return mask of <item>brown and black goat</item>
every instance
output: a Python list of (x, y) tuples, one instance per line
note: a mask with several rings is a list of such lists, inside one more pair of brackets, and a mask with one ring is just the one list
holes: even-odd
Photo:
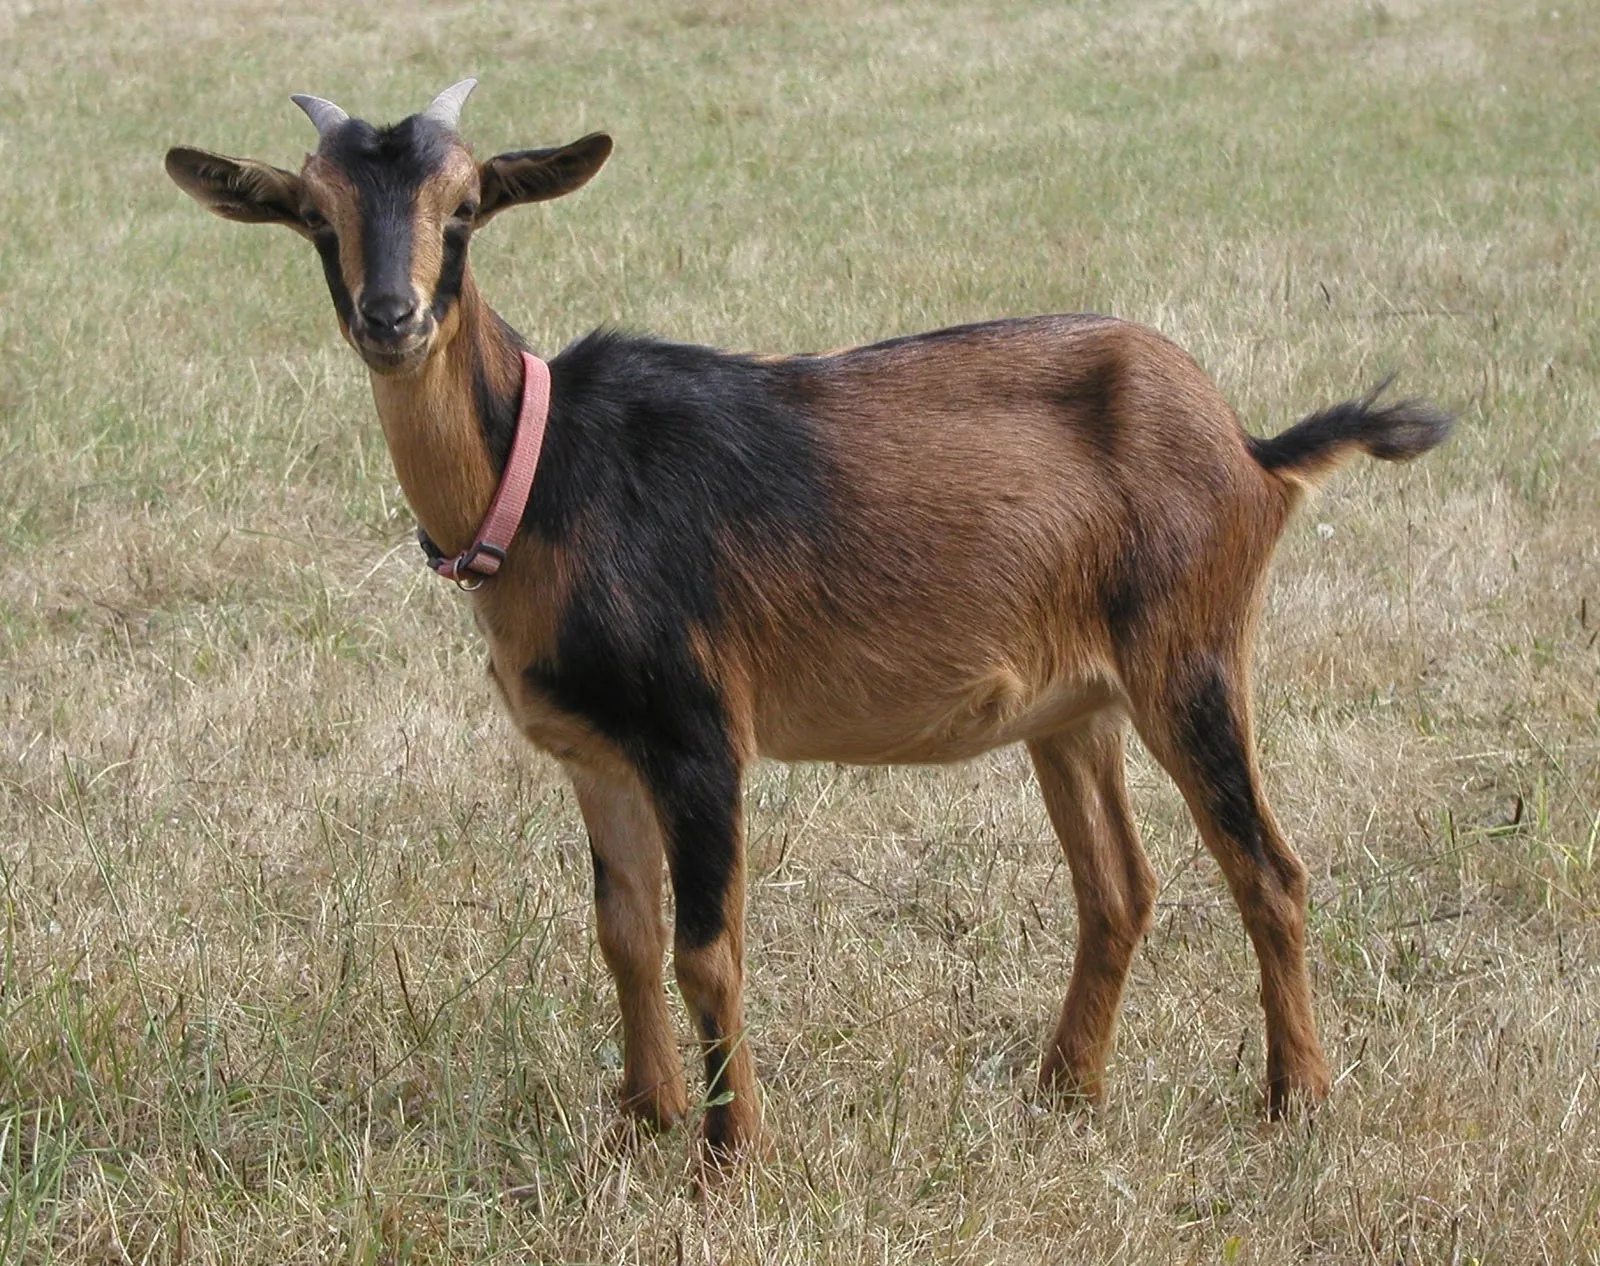
[[(1305, 967), (1306, 872), (1268, 810), (1252, 750), (1251, 647), (1268, 560), (1303, 487), (1353, 453), (1408, 460), (1444, 440), (1450, 420), (1416, 402), (1382, 406), (1371, 396), (1317, 413), (1270, 440), (1248, 436), (1216, 388), (1184, 352), (1151, 330), (1100, 315), (995, 320), (824, 355), (754, 357), (606, 332), (590, 333), (552, 359), (547, 437), (526, 515), (500, 572), (472, 594), (494, 681), (518, 727), (567, 769), (591, 840), (599, 945), (618, 987), (624, 1037), (623, 1109), (655, 1126), (683, 1119), (690, 1106), (663, 990), (662, 870), (675, 895), (674, 969), (705, 1054), (710, 1145), (737, 1148), (759, 1136), (758, 1094), (742, 1004), (745, 885), (741, 776), (755, 758), (866, 763), (959, 761), (1003, 744), (1025, 743), (1072, 874), (1080, 925), (1071, 982), (1040, 1073), (1047, 1088), (1098, 1095), (1129, 963), (1151, 917), (1156, 883), (1128, 807), (1123, 744), (1130, 723), (1176, 783), (1235, 897), (1260, 962), (1270, 1112), (1329, 1092)], [(299, 173), (178, 147), (165, 160), (172, 179), (219, 216), (287, 225), (317, 246), (343, 333), (368, 364), (380, 421), (402, 486), (426, 534), (448, 554), (468, 545), (496, 489), (518, 416), (523, 340), (481, 299), (467, 256), (472, 232), (508, 206), (569, 194), (593, 177), (612, 149), (605, 135), (476, 162), (457, 131), (467, 80), (401, 123), (378, 129), (317, 98), (297, 98), (321, 134)]]

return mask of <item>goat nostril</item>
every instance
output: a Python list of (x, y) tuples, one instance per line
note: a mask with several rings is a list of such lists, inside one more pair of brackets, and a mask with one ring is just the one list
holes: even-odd
[(417, 306), (410, 297), (397, 294), (384, 294), (361, 299), (360, 310), (364, 321), (375, 334), (394, 334), (408, 326), (416, 314)]

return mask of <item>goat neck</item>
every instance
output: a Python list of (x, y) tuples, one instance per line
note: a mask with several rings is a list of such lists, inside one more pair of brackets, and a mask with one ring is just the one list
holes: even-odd
[(452, 555), (470, 544), (496, 492), (505, 455), (490, 452), (482, 410), (487, 399), (512, 396), (520, 389), (520, 350), (514, 337), (482, 299), (468, 270), (463, 279), (459, 303), (452, 309), (433, 351), (414, 373), (400, 374), (370, 373), (376, 408), (401, 487), (423, 530), (442, 551)]

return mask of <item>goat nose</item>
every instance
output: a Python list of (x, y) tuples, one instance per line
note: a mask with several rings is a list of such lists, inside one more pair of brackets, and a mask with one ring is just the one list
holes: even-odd
[(361, 297), (360, 310), (364, 321), (372, 333), (379, 336), (390, 336), (400, 333), (411, 321), (415, 314), (416, 304), (410, 296), (392, 292)]

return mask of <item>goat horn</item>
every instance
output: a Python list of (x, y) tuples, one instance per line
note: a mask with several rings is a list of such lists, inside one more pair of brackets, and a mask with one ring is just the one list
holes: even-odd
[(326, 138), (350, 118), (345, 110), (330, 101), (318, 97), (302, 94), (293, 94), (290, 99), (305, 112), (317, 128), (321, 138)]
[(430, 118), (453, 131), (458, 130), (461, 109), (478, 82), (475, 78), (468, 78), (460, 81), (441, 92), (423, 113), (424, 117)]

